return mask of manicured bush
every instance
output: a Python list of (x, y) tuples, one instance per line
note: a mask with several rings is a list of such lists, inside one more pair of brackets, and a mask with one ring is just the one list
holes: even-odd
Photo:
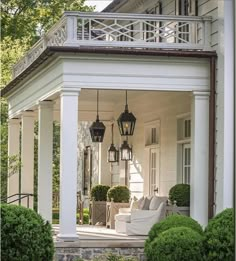
[(145, 252), (147, 256), (147, 261), (187, 261), (191, 260), (192, 261), (202, 261), (204, 257), (204, 253), (203, 236), (198, 233), (190, 228), (186, 227), (174, 227), (176, 228), (171, 228), (163, 232), (156, 238), (151, 243), (150, 249), (152, 249), (151, 253), (149, 252)]
[(181, 207), (182, 206), (190, 206), (190, 185), (186, 184), (177, 184), (170, 189), (169, 194), (169, 198), (173, 205), (174, 201), (178, 202), (177, 203), (177, 206)]
[(187, 227), (192, 229), (202, 235), (203, 234), (203, 230), (200, 224), (195, 220), (190, 217), (182, 215), (175, 214), (169, 216), (160, 222), (153, 225), (153, 226), (150, 231), (148, 236), (151, 241), (155, 239), (159, 234), (169, 229), (174, 227), (178, 227), (182, 226), (183, 227)]
[(90, 195), (92, 199), (93, 197), (95, 201), (106, 201), (107, 199), (107, 193), (110, 188), (109, 186), (105, 185), (98, 185), (94, 186), (91, 190), (91, 192)]
[(107, 195), (107, 196), (110, 201), (113, 199), (114, 202), (119, 202), (128, 203), (130, 198), (130, 191), (127, 186), (126, 186), (116, 185), (118, 186), (114, 186), (108, 190)]
[(148, 238), (145, 242), (145, 253), (149, 256), (150, 254), (150, 257), (154, 254), (152, 253), (154, 250), (151, 243), (163, 232), (166, 231), (171, 228), (180, 227), (187, 227), (197, 232), (201, 235), (203, 235), (203, 230), (199, 223), (193, 219), (187, 216), (174, 214), (169, 216), (161, 222), (154, 224), (150, 231), (149, 230)]
[(24, 207), (13, 205), (1, 205), (1, 256), (2, 260), (17, 261), (31, 261), (46, 260), (48, 261), (53, 260), (54, 248), (51, 225), (43, 220), (41, 216), (34, 211), (30, 209)]
[(205, 230), (205, 245), (207, 260), (212, 261), (230, 261), (234, 260), (234, 209), (227, 209), (217, 215), (209, 221), (208, 225)]

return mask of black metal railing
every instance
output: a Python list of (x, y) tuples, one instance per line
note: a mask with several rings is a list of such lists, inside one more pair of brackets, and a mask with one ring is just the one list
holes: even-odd
[[(34, 194), (30, 193), (18, 193), (14, 194), (5, 198), (1, 199), (1, 203), (11, 204), (12, 203), (19, 202), (19, 205), (21, 205), (22, 200), (25, 199), (27, 200), (27, 208), (29, 208), (30, 198), (30, 197), (34, 197)], [(18, 196), (18, 198), (14, 198), (16, 197)]]

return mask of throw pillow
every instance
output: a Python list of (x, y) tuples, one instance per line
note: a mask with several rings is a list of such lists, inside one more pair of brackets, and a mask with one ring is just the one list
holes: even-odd
[(151, 198), (145, 197), (145, 198), (141, 206), (140, 205), (140, 209), (145, 210), (149, 210), (149, 206), (151, 201)]
[(131, 202), (130, 207), (131, 210), (138, 209), (138, 201), (136, 197), (134, 196)]
[(143, 195), (140, 199), (138, 199), (137, 203), (138, 201), (138, 208), (141, 209), (141, 205), (143, 204), (144, 199)]

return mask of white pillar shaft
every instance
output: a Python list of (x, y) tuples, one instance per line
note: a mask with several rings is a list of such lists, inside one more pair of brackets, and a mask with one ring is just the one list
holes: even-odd
[(222, 191), (223, 189), (223, 209), (233, 207), (233, 195), (234, 167), (234, 146), (233, 142), (234, 138), (234, 59), (233, 55), (234, 51), (234, 47), (233, 18), (233, 0), (224, 1), (225, 6), (224, 13), (224, 42), (225, 46), (224, 53), (224, 112), (224, 165)]
[[(34, 117), (32, 113), (33, 112), (24, 112), (22, 116), (22, 138), (21, 143), (22, 141), (21, 152), (21, 165), (22, 163), (21, 170), (21, 193), (29, 193), (33, 194), (34, 192)], [(29, 197), (29, 207), (33, 209), (33, 197)], [(27, 207), (28, 203), (27, 197), (26, 199), (22, 199), (21, 204), (22, 205)]]
[(198, 221), (201, 225), (206, 226), (208, 222), (208, 189), (209, 155), (209, 94), (194, 93), (192, 101), (192, 153), (191, 160), (192, 168), (191, 177), (190, 208), (190, 213), (191, 217)]
[(66, 240), (75, 240), (79, 237), (76, 234), (76, 207), (77, 201), (76, 197), (77, 191), (77, 141), (78, 119), (78, 92), (63, 92), (61, 95), (61, 128), (60, 151), (60, 232), (58, 238)]
[(52, 179), (53, 157), (53, 105), (51, 101), (47, 101), (39, 103), (39, 123), (38, 146), (38, 213), (41, 214), (44, 219), (52, 223)]
[[(18, 119), (10, 119), (8, 123), (8, 154), (9, 158), (8, 171), (8, 184), (7, 197), (11, 196), (15, 194), (19, 194), (19, 169), (14, 167), (15, 163), (15, 162), (12, 161), (11, 157), (16, 157), (16, 161), (20, 160), (19, 159), (19, 150), (20, 146), (19, 141), (20, 143), (20, 120)], [(18, 198), (18, 196), (9, 199), (9, 202)], [(19, 202), (18, 201), (13, 203), (14, 204), (18, 204)]]

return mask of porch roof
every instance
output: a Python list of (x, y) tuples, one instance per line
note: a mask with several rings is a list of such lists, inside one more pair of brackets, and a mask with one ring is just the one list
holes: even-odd
[(206, 51), (170, 50), (146, 49), (120, 48), (114, 48), (94, 47), (90, 46), (84, 47), (79, 47), (57, 46), (52, 46), (46, 48), (41, 54), (33, 63), (1, 90), (1, 97), (7, 97), (9, 93), (13, 91), (18, 88), (18, 84), (32, 72), (42, 64), (53, 57), (57, 56), (63, 53), (80, 53), (103, 54), (126, 55), (145, 56), (152, 56), (175, 57), (179, 57), (202, 58), (208, 58), (217, 57), (216, 51)]

